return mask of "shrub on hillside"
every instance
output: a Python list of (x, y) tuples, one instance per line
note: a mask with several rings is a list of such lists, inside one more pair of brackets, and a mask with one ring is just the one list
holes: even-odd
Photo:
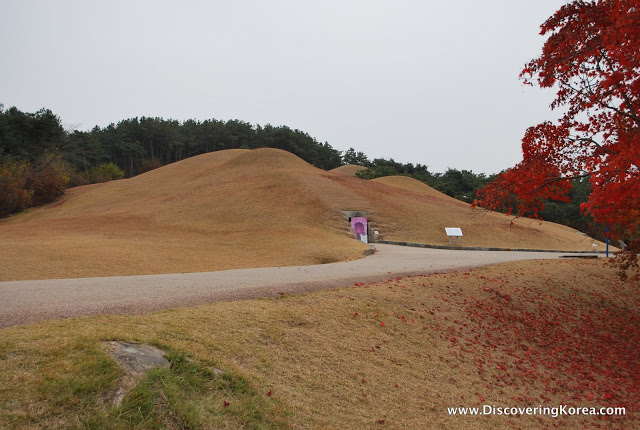
[(89, 177), (88, 173), (84, 171), (74, 171), (70, 173), (69, 185), (66, 187), (69, 188), (90, 184)]
[(154, 158), (143, 160), (140, 166), (140, 173), (143, 173), (162, 167), (162, 163), (159, 159), (155, 158)]
[(71, 170), (67, 163), (63, 161), (62, 156), (53, 154), (45, 154), (36, 161), (29, 169), (25, 188), (33, 193), (30, 206), (36, 206), (51, 202), (63, 195), (68, 183), (69, 183)]
[(53, 201), (63, 194), (69, 181), (70, 167), (62, 159), (60, 155), (46, 153), (32, 164), (25, 160), (0, 160), (0, 218), (25, 209)]
[(90, 183), (99, 183), (106, 182), (114, 180), (122, 179), (124, 176), (124, 171), (112, 162), (108, 163), (104, 163), (94, 168), (89, 169), (89, 179)]
[(6, 161), (0, 162), (0, 217), (3, 217), (26, 208), (30, 205), (33, 193), (25, 188), (28, 166), (26, 162)]

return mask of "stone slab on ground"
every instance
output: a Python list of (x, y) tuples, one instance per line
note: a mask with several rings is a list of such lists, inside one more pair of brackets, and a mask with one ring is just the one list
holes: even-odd
[(102, 343), (111, 357), (123, 367), (126, 372), (134, 376), (140, 376), (148, 370), (154, 368), (170, 368), (170, 363), (164, 356), (164, 351), (149, 345), (138, 344), (119, 341), (111, 341)]
[(115, 407), (120, 406), (128, 393), (135, 387), (142, 376), (149, 370), (155, 368), (170, 368), (170, 362), (164, 357), (165, 352), (155, 347), (148, 345), (119, 341), (106, 341), (102, 343), (104, 350), (125, 370), (124, 374), (119, 380), (118, 387), (110, 394), (111, 402)]

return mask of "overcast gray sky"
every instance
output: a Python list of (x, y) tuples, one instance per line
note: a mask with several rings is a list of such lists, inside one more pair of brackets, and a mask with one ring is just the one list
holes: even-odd
[(539, 35), (539, 25), (564, 3), (560, 0), (358, 1), (338, 0), (136, 1), (0, 0), (0, 103), (32, 113), (45, 106), (60, 116), (65, 126), (86, 130), (132, 117), (153, 116), (176, 119), (238, 119), (255, 124), (285, 125), (302, 130), (341, 151), (353, 147), (373, 158), (380, 157), (428, 165), (431, 171), (444, 171), (447, 167), (493, 173), (512, 166), (521, 159), (520, 140), (526, 128), (552, 116), (548, 107), (554, 92), (526, 87), (517, 79), (523, 64), (538, 55), (545, 39)]

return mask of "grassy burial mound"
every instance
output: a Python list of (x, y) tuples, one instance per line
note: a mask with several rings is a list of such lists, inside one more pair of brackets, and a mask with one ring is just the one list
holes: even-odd
[(367, 169), (366, 167), (358, 165), (349, 164), (347, 165), (341, 166), (330, 170), (330, 172), (335, 173), (337, 173), (350, 176), (355, 176), (356, 172)]
[(392, 176), (373, 179), (375, 183), (394, 188), (394, 195), (392, 199), (398, 202), (395, 212), (386, 206), (378, 206), (379, 218), (386, 224), (382, 232), (385, 239), (411, 241), (436, 245), (449, 245), (444, 231), (444, 227), (460, 227), (464, 235), (460, 242), (460, 246), (471, 246), (576, 251), (601, 251), (605, 249), (605, 244), (595, 240), (574, 229), (554, 223), (511, 216), (479, 209), (473, 211), (470, 205), (448, 196), (415, 179), (402, 176)]
[(57, 203), (0, 221), (0, 280), (191, 272), (238, 268), (312, 264), (359, 258), (367, 247), (348, 236), (346, 223), (341, 222), (342, 213), (334, 213), (300, 185), (302, 178), (322, 172), (288, 152), (270, 149), (230, 150), (206, 154), (166, 166), (129, 179), (71, 189)]
[(418, 181), (403, 177), (390, 177), (369, 181), (317, 169), (288, 152), (267, 148), (252, 150), (229, 150), (205, 154), (166, 166), (129, 179), (69, 189), (59, 202), (0, 221), (0, 280), (35, 279), (207, 271), (236, 268), (315, 264), (359, 258), (367, 246), (353, 239), (343, 210), (364, 210), (385, 239), (410, 241), (443, 245), (448, 244), (443, 227), (461, 227), (465, 235), (461, 244), (469, 246), (486, 246), (575, 250), (602, 249), (592, 248), (590, 239), (569, 228), (549, 223), (526, 220), (515, 220), (504, 215), (471, 210), (470, 206), (438, 192)]

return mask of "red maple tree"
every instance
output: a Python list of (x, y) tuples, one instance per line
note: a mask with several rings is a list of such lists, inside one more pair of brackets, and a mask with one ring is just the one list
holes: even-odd
[(583, 212), (591, 214), (596, 222), (609, 226), (613, 238), (624, 240), (628, 247), (617, 259), (625, 274), (629, 268), (638, 270), (638, 255), (640, 246), (640, 0), (608, 0), (586, 1), (576, 0), (562, 7), (541, 26), (541, 35), (548, 36), (540, 57), (529, 62), (519, 76), (526, 84), (558, 89), (550, 108), (562, 110), (561, 118), (554, 122), (545, 122), (527, 129), (522, 141), (523, 160), (514, 167), (500, 174), (492, 184), (480, 190), (474, 205), (536, 218), (546, 199), (567, 201), (573, 178), (588, 178), (592, 187), (590, 198), (581, 208)]

